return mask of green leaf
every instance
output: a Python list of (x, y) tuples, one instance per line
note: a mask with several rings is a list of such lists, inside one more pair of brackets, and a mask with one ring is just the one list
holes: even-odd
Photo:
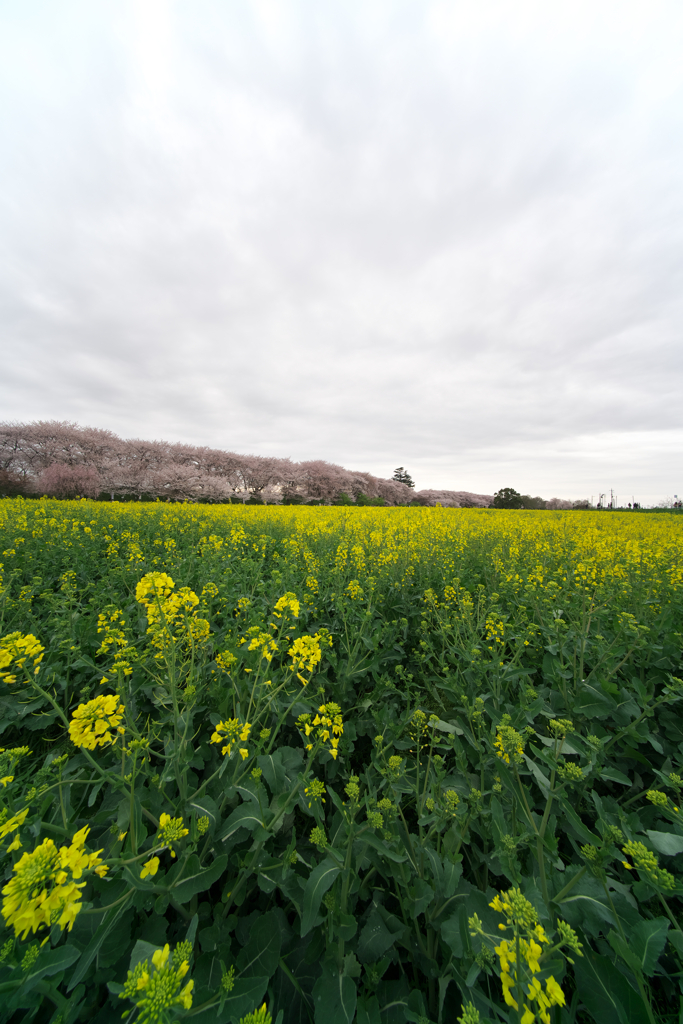
[(650, 1024), (647, 1010), (641, 998), (609, 958), (596, 955), (585, 948), (585, 956), (575, 959), (574, 970), (580, 1000), (597, 1024)]
[(133, 971), (137, 964), (144, 960), (151, 962), (153, 954), (163, 947), (138, 939), (131, 953), (128, 970)]
[(463, 730), (459, 726), (439, 720), (433, 726), (440, 731), (450, 734), (464, 735)]
[(336, 934), (345, 941), (350, 941), (356, 934), (358, 926), (355, 916), (351, 914), (340, 914), (339, 919), (339, 924), (335, 930)]
[(437, 891), (442, 891), (443, 887), (443, 881), (444, 873), (443, 864), (440, 857), (432, 848), (425, 845), (423, 849), (430, 863), (433, 877)]
[(650, 830), (645, 830), (655, 850), (664, 855), (673, 856), (683, 852), (683, 837), (674, 834)]
[(605, 780), (614, 782), (631, 787), (632, 783), (630, 779), (624, 774), (615, 768), (607, 765), (600, 773), (600, 778)]
[(234, 787), (236, 792), (241, 796), (243, 801), (253, 803), (257, 808), (259, 804), (258, 787), (253, 779), (246, 779), (239, 783), (236, 783)]
[(459, 853), (456, 864), (449, 860), (444, 861), (444, 870), (443, 883), (444, 885), (443, 894), (447, 899), (454, 895), (457, 886), (462, 874), (462, 855)]
[(340, 871), (339, 867), (327, 857), (323, 862), (316, 867), (308, 878), (304, 891), (302, 920), (301, 925), (301, 937), (305, 936), (314, 926), (322, 898), (326, 891), (331, 887)]
[(348, 977), (355, 978), (360, 978), (362, 971), (361, 965), (358, 961), (354, 953), (349, 953), (344, 958), (344, 965), (343, 974)]
[(368, 831), (358, 840), (358, 843), (364, 843), (376, 850), (385, 858), (395, 863), (403, 863), (408, 860), (408, 856), (404, 854), (400, 854), (389, 848), (386, 842), (382, 840), (373, 833)]
[(32, 985), (42, 978), (53, 975), (65, 970), (79, 958), (80, 952), (75, 946), (66, 945), (51, 949), (43, 949), (40, 954), (33, 968), (28, 974), (24, 982), (24, 990)]
[(404, 930), (392, 933), (376, 907), (374, 907), (369, 916), (359, 936), (357, 954), (362, 963), (371, 963), (380, 959), (386, 951), (390, 949), (398, 935)]
[(257, 762), (263, 773), (273, 796), (285, 791), (289, 791), (303, 759), (302, 751), (289, 747), (279, 747), (274, 753), (257, 757)]
[(536, 763), (525, 754), (525, 760), (535, 779), (544, 797), (546, 800), (550, 792), (550, 781), (546, 775), (541, 770)]
[(617, 705), (615, 700), (602, 691), (588, 685), (582, 685), (577, 692), (577, 699), (573, 708), (573, 713), (591, 719), (610, 716)]
[(579, 838), (585, 843), (592, 844), (599, 842), (599, 838), (590, 832), (590, 830), (583, 823), (576, 812), (566, 799), (561, 799), (562, 810), (567, 819)]
[(648, 976), (652, 976), (658, 961), (666, 945), (668, 931), (670, 923), (668, 919), (663, 917), (648, 920), (642, 919), (635, 928), (630, 929), (628, 934), (630, 946), (639, 961), (642, 971)]
[(262, 755), (257, 758), (257, 763), (263, 774), (273, 796), (281, 792), (285, 789), (285, 770), (282, 761), (281, 749), (277, 749), (274, 753), (266, 755)]
[(130, 907), (127, 900), (122, 904), (105, 912), (99, 927), (83, 952), (81, 959), (70, 980), (67, 989), (68, 993), (82, 980), (109, 933), (123, 913), (130, 913)]
[(468, 988), (472, 988), (474, 985), (481, 972), (481, 967), (476, 962), (472, 964), (469, 970), (466, 978), (465, 983)]
[(441, 926), (441, 934), (444, 941), (451, 950), (456, 960), (460, 960), (464, 957), (467, 947), (467, 935), (466, 931), (467, 925), (467, 907), (461, 905)]
[(270, 911), (264, 915), (259, 916), (252, 926), (248, 942), (240, 952), (237, 961), (237, 967), (241, 976), (250, 977), (254, 976), (270, 978), (275, 972), (279, 963), (282, 934), (276, 911)]
[(358, 1024), (381, 1024), (381, 1020), (379, 1004), (377, 997), (373, 996), (366, 996), (359, 999), (357, 1007), (357, 1020)]
[(637, 956), (630, 948), (626, 940), (616, 930), (611, 930), (607, 937), (610, 944), (615, 951), (637, 976), (641, 970), (641, 966)]
[(594, 934), (599, 934), (601, 930), (600, 923), (606, 923), (616, 928), (617, 923), (611, 910), (602, 900), (593, 895), (579, 893), (566, 898), (561, 905), (566, 917), (573, 904), (578, 904), (580, 917), (587, 919), (584, 925)]
[(210, 796), (204, 795), (193, 799), (188, 802), (188, 807), (194, 809), (199, 817), (205, 816), (209, 818), (213, 826), (219, 819), (219, 811), (216, 803)]
[(192, 918), (186, 934), (185, 941), (189, 942), (194, 944), (197, 931), (198, 923), (198, 914), (195, 914)]
[[(581, 753), (581, 751), (577, 749), (566, 739), (562, 745), (562, 755), (577, 755)], [(537, 734), (536, 737), (541, 743), (548, 747), (552, 747), (554, 748), (557, 741), (553, 738), (545, 736), (541, 734)]]
[(263, 825), (259, 809), (250, 802), (248, 803), (243, 803), (232, 812), (218, 834), (216, 839), (225, 842), (229, 839), (241, 828), (245, 828), (250, 831)]
[(188, 902), (193, 896), (207, 889), (222, 876), (227, 866), (228, 858), (226, 854), (218, 856), (208, 868), (202, 868), (198, 855), (192, 854), (184, 868), (188, 873), (171, 888), (174, 898), (181, 904)]
[(233, 990), (225, 999), (221, 1010), (215, 1005), (191, 1017), (193, 1024), (225, 1024), (229, 1021), (238, 1021), (242, 1017), (256, 1009), (261, 1004), (268, 985), (268, 977), (238, 978), (235, 982)]
[(324, 964), (322, 974), (316, 983), (313, 989), (315, 1024), (352, 1024), (355, 1015), (357, 998), (357, 991), (354, 979), (340, 974)]
[(408, 897), (405, 901), (405, 905), (412, 917), (416, 918), (419, 914), (423, 912), (432, 901), (434, 897), (434, 889), (425, 879), (417, 878), (412, 886), (409, 886), (407, 891)]

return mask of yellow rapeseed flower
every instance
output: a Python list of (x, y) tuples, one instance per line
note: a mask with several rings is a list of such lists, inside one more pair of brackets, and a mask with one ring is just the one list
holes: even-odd
[[(223, 743), (222, 751), (222, 755), (230, 757), (239, 740), (243, 743), (247, 742), (252, 727), (250, 723), (246, 722), (242, 723), (239, 719), (233, 718), (226, 721), (219, 721), (216, 725), (210, 740), (211, 743)], [(249, 756), (241, 753), (246, 748), (240, 748), (240, 752), (243, 757)]]
[(176, 954), (184, 944), (177, 947), (170, 964), (169, 959), (170, 949), (167, 943), (162, 949), (157, 949), (152, 955), (151, 968), (147, 960), (140, 961), (128, 975), (119, 998), (127, 998), (135, 1002), (138, 1012), (137, 1021), (141, 1024), (157, 1024), (168, 1019), (167, 1011), (176, 1006), (188, 1011), (192, 1005), (193, 980), (188, 981), (181, 989), (181, 984), (189, 970), (189, 963), (185, 958), (178, 964)]
[(84, 871), (93, 870), (101, 876), (107, 869), (99, 856), (102, 851), (87, 854), (84, 845), (90, 829), (86, 826), (75, 834), (70, 845), (57, 848), (52, 839), (47, 838), (31, 853), (25, 852), (13, 868), (14, 875), (2, 889), (3, 899), (2, 914), (8, 927), (14, 927), (15, 935), (25, 939), (28, 933), (57, 924), (63, 930), (66, 926), (70, 931), (80, 908), (81, 890), (86, 883), (74, 881), (81, 878)]
[(157, 873), (160, 861), (158, 856), (153, 857), (144, 864), (140, 874), (141, 879), (153, 876)]
[(109, 695), (100, 695), (86, 704), (81, 704), (74, 712), (69, 727), (69, 734), (75, 745), (90, 750), (113, 743), (116, 737), (111, 730), (121, 733), (123, 730), (120, 724), (126, 708), (119, 704), (119, 696), (115, 694)]
[(0, 824), (0, 840), (4, 839), (9, 834), (19, 828), (24, 822), (28, 814), (29, 807), (26, 807), (15, 815), (6, 820)]
[(172, 857), (176, 856), (175, 852), (171, 844), (189, 834), (189, 830), (184, 827), (183, 817), (172, 818), (168, 813), (162, 813), (159, 822), (159, 829), (157, 835), (157, 842), (168, 847)]
[(25, 674), (30, 675), (29, 668), (33, 669), (32, 675), (37, 675), (40, 669), (40, 663), (44, 656), (44, 648), (33, 634), (23, 634), (19, 632), (14, 632), (0, 639), (0, 679), (9, 684), (16, 683), (17, 675), (8, 671), (13, 664), (18, 668), (23, 669)]

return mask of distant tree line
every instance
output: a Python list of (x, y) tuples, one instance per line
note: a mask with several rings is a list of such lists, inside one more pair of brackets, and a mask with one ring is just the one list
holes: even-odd
[(323, 460), (299, 461), (236, 453), (202, 446), (137, 439), (122, 439), (111, 431), (83, 426), (70, 422), (39, 421), (30, 423), (0, 423), (0, 495), (47, 495), (60, 498), (86, 497), (113, 500), (160, 500), (249, 503), (391, 505), (441, 505), (453, 507), (488, 507), (494, 496), (460, 491), (415, 491), (411, 476), (400, 466), (392, 479), (384, 479), (365, 472), (355, 472)]
[(538, 496), (534, 497), (522, 494), (510, 487), (500, 489), (494, 494), (493, 499), (489, 507), (501, 509), (517, 509), (538, 510), (547, 509), (551, 510), (572, 509), (587, 509), (591, 507), (588, 500), (573, 501), (562, 499), (556, 497), (545, 500)]

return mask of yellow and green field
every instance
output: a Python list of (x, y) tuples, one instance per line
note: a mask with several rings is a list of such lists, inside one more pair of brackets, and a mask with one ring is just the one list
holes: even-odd
[(304, 507), (31, 501), (0, 501), (0, 708), (0, 854), (4, 870), (0, 978), (7, 1021), (73, 1021), (241, 1021), (264, 1004), (279, 1024), (397, 1024), (404, 1021), (661, 1021), (678, 1019), (683, 949), (683, 832), (678, 807), (683, 778), (682, 666), (683, 518), (667, 514), (496, 511), (475, 509)]

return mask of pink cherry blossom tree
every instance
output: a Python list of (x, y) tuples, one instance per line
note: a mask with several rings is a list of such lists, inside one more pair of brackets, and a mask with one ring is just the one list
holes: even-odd
[(32, 489), (37, 493), (63, 499), (81, 497), (96, 498), (102, 492), (102, 481), (95, 467), (80, 465), (69, 465), (64, 463), (56, 462), (41, 471), (32, 484)]

